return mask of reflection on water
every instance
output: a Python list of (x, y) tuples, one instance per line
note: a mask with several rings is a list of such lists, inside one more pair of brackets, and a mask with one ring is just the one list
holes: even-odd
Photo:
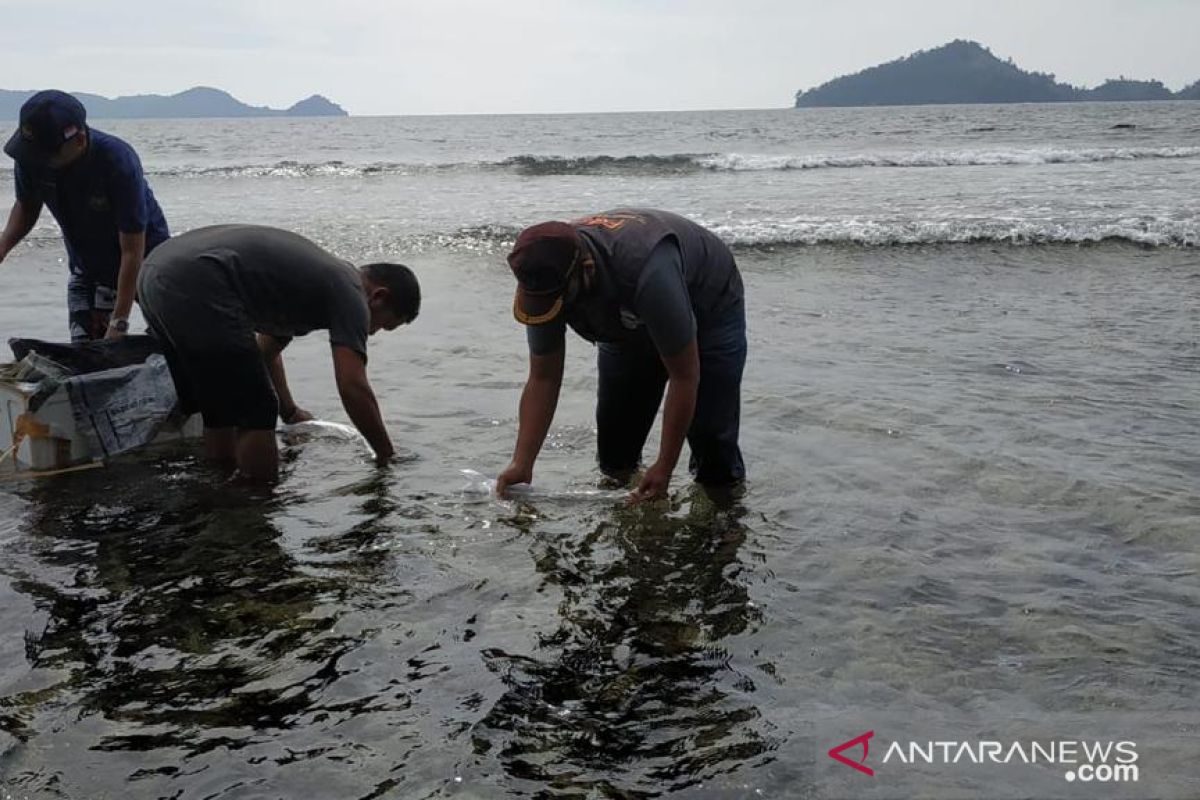
[(510, 777), (550, 787), (571, 796), (640, 796), (689, 787), (742, 764), (763, 763), (776, 743), (754, 702), (754, 678), (733, 661), (724, 641), (753, 627), (761, 618), (739, 578), (738, 552), (746, 537), (742, 505), (717, 508), (699, 492), (683, 513), (665, 516), (655, 508), (621, 508), (603, 517), (584, 537), (568, 531), (537, 536), (534, 557), (541, 580), (562, 592), (558, 626), (540, 635), (536, 652), (518, 655), (494, 648), (483, 651), (487, 666), (503, 680), (507, 690), (472, 731), (476, 753), (495, 754)]
[[(437, 796), (456, 793), (639, 796), (693, 786), (770, 758), (777, 741), (755, 702), (755, 674), (728, 647), (739, 636), (752, 635), (761, 618), (741, 577), (746, 511), (738, 502), (716, 505), (699, 491), (674, 510), (577, 501), (491, 506), (485, 511), (449, 496), (397, 490), (405, 472), (364, 471), (352, 446), (322, 462), (292, 447), (284, 450), (285, 480), (271, 492), (239, 486), (206, 469), (186, 446), (146, 454), (102, 470), (22, 485), (19, 537), (9, 540), (0, 576), (37, 611), (26, 619), (25, 657), (0, 668), (0, 786), (21, 796), (90, 797), (96, 791), (172, 797), (250, 796), (259, 790), (300, 797), (316, 785), (321, 796)], [(483, 526), (513, 533), (490, 545), (514, 559), (508, 583), (553, 603), (544, 610), (505, 592), (486, 601), (492, 578), (471, 579), (469, 565), (448, 538), (480, 525), (479, 513), (502, 513)], [(510, 631), (496, 623), (509, 614), (525, 619)]]
[[(511, 275), (490, 255), (430, 263), (430, 324), (373, 345), (372, 370), (396, 438), (412, 456), (378, 473), (354, 442), (301, 436), (283, 449), (284, 481), (265, 495), (227, 484), (196, 461), (192, 447), (151, 452), (90, 472), (0, 486), (0, 798), (483, 797), (790, 796), (859, 774), (821, 776), (827, 747), (869, 729), (921, 739), (942, 734), (938, 720), (1019, 737), (1075, 731), (1062, 715), (1138, 710), (1151, 717), (1195, 709), (1200, 638), (1195, 477), (1200, 467), (1195, 388), (1195, 254), (1103, 248), (741, 251), (754, 318), (742, 442), (754, 461), (746, 499), (717, 506), (681, 487), (678, 509), (626, 508), (592, 489), (593, 353), (569, 344), (569, 376), (538, 478), (540, 495), (508, 505), (462, 496), (461, 467), (489, 474), (508, 457), (525, 351), (506, 309), (480, 314), (511, 293)], [(309, 336), (289, 349), (293, 379), (320, 415), (340, 419), (325, 341)], [(1194, 797), (1157, 781), (1195, 776), (1194, 757), (1146, 740), (1146, 750), (1167, 761), (1146, 778), (1147, 796)], [(973, 796), (1045, 796), (1014, 778)], [(1147, 738), (1165, 726), (1092, 721), (1100, 729)], [(941, 796), (972, 796), (958, 780), (982, 776), (945, 775)], [(61, 271), (47, 263), (39, 296), (50, 297)], [(1169, 728), (1180, 752), (1194, 726)], [(22, 309), (21, 326), (42, 315)]]
[[(47, 681), (33, 690), (12, 693), (0, 700), (0, 724), (16, 743), (0, 756), (7, 785), (35, 792), (78, 781), (77, 765), (43, 762), (38, 734), (97, 753), (130, 753), (130, 759), (106, 764), (138, 764), (124, 779), (139, 783), (186, 774), (186, 762), (212, 752), (226, 753), (268, 740), (315, 718), (347, 718), (382, 705), (374, 698), (325, 705), (322, 692), (345, 674), (339, 659), (362, 644), (362, 632), (337, 629), (343, 606), (360, 581), (370, 581), (380, 556), (359, 546), (380, 532), (376, 522), (389, 511), (380, 474), (344, 491), (364, 513), (359, 521), (337, 535), (313, 539), (312, 548), (337, 564), (302, 563), (289, 551), (273, 518), (297, 499), (285, 493), (254, 489), (225, 481), (182, 450), (125, 462), (109, 469), (30, 484), (18, 558), (5, 564), (4, 572), (16, 590), (29, 596), (45, 619), (40, 628), (26, 632), (27, 670)], [(65, 712), (71, 724), (55, 725), (52, 718)], [(122, 782), (119, 772), (103, 782)]]

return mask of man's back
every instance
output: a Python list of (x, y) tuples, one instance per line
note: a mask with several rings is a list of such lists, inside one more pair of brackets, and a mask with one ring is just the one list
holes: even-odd
[(728, 247), (711, 231), (688, 219), (670, 212), (645, 208), (621, 208), (588, 217), (573, 222), (583, 237), (595, 248), (604, 268), (609, 270), (626, 303), (632, 303), (633, 296), (642, 282), (649, 257), (664, 240), (673, 240), (680, 254), (678, 266), (690, 296), (690, 302), (699, 317), (717, 315), (742, 301), (743, 287), (733, 256)]
[(200, 303), (212, 276), (206, 268), (223, 277), (237, 295), (258, 332), (285, 338), (304, 334), (317, 329), (330, 329), (330, 342), (350, 347), (365, 356), (370, 317), (358, 270), (304, 237), (291, 232), (268, 226), (231, 224), (196, 229), (172, 238), (159, 247), (147, 260), (147, 268), (172, 267), (173, 280), (185, 287), (193, 286)]

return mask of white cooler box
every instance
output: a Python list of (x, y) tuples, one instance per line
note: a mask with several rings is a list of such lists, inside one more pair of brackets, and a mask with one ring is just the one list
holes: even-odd
[(176, 410), (176, 392), (163, 356), (155, 353), (142, 363), (76, 375), (62, 375), (32, 380), (20, 380), (18, 366), (26, 366), (29, 360), (5, 368), (8, 376), (0, 381), (0, 471), (51, 471), (103, 460), (152, 443), (202, 435), (202, 424), (198, 414), (183, 420)]

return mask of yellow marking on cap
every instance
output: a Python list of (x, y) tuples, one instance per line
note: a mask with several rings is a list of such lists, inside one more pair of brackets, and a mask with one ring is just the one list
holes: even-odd
[(562, 311), (563, 303), (563, 296), (558, 297), (550, 309), (546, 312), (540, 315), (530, 315), (521, 310), (519, 302), (519, 295), (514, 296), (513, 309), (514, 317), (523, 324), (528, 325), (537, 325), (544, 324), (553, 320)]

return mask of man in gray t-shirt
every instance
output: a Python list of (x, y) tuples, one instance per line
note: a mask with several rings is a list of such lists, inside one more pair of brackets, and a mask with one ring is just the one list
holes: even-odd
[(164, 242), (149, 256), (139, 276), (138, 299), (152, 330), (162, 339), (185, 410), (200, 410), (205, 424), (205, 450), (210, 457), (235, 463), (241, 473), (252, 480), (273, 480), (278, 474), (278, 457), (274, 431), (277, 416), (287, 424), (312, 418), (295, 404), (288, 387), (281, 354), (292, 338), (319, 329), (328, 330), (338, 391), (349, 416), (383, 463), (394, 451), (366, 374), (367, 336), (412, 322), (420, 310), (420, 288), (414, 274), (402, 264), (376, 263), (357, 268), (296, 233), (259, 225), (218, 225), (191, 231)]

